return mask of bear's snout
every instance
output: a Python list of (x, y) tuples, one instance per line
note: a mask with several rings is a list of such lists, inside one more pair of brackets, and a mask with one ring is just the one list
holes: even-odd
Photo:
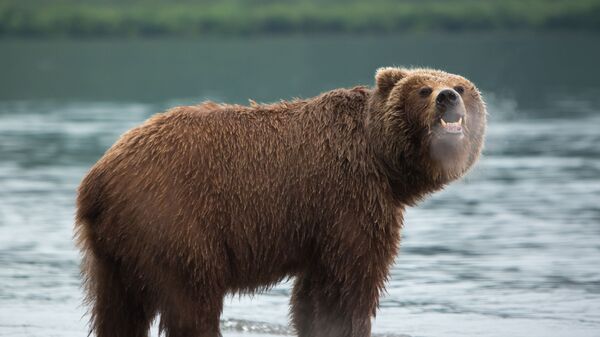
[(459, 94), (455, 91), (451, 89), (444, 89), (438, 93), (435, 100), (437, 108), (441, 116), (441, 120), (444, 122), (451, 123), (462, 122), (462, 120), (465, 116), (466, 110), (465, 112), (464, 105), (460, 103), (462, 101)]
[(454, 90), (450, 89), (445, 89), (441, 91), (437, 94), (436, 100), (436, 104), (446, 106), (452, 106), (456, 104), (458, 100), (459, 95)]

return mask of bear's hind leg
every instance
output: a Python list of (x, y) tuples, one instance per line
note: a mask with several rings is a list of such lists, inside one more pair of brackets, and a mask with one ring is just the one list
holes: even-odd
[(99, 259), (88, 255), (86, 259), (85, 272), (87, 279), (86, 283), (88, 295), (88, 300), (92, 303), (91, 314), (91, 329), (97, 337), (147, 337), (150, 324), (155, 315), (148, 294), (144, 294), (142, 290), (131, 284), (124, 282), (119, 264), (109, 261)]
[(160, 331), (165, 333), (165, 337), (220, 337), (220, 316), (222, 311), (223, 301), (223, 293), (216, 291), (209, 296), (197, 296), (193, 292), (179, 291), (172, 289), (168, 293), (168, 298), (161, 309), (160, 327)]
[(299, 337), (308, 337), (312, 335), (311, 331), (311, 327), (313, 323), (315, 306), (312, 298), (311, 287), (311, 281), (308, 275), (301, 275), (296, 278), (290, 302), (291, 304), (291, 313), (292, 323)]

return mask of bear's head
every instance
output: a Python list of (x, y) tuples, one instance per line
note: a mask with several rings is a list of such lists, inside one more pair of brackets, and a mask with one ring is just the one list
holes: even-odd
[(463, 77), (437, 70), (424, 69), (381, 68), (375, 73), (376, 87), (369, 103), (368, 128), (371, 142), (374, 146), (374, 151), (386, 173), (392, 181), (395, 192), (405, 199), (420, 198), (411, 194), (425, 194), (441, 188), (446, 184), (462, 176), (474, 163), (481, 153), (486, 124), (486, 108), (478, 89), (468, 80)]

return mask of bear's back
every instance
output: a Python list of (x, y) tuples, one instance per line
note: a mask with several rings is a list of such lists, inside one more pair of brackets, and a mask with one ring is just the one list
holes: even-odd
[[(236, 238), (241, 226), (246, 233), (246, 239), (259, 248), (265, 243), (264, 251), (271, 257), (285, 248), (267, 244), (265, 233), (286, 231), (289, 239), (278, 242), (294, 243), (295, 228), (303, 228), (335, 218), (331, 212), (354, 207), (346, 204), (358, 201), (357, 191), (361, 191), (365, 172), (357, 172), (367, 166), (363, 108), (366, 101), (366, 94), (359, 90), (336, 90), (313, 99), (247, 107), (207, 103), (197, 106), (176, 108), (154, 117), (123, 135), (120, 139), (93, 168), (80, 186), (79, 217), (86, 212), (86, 205), (96, 205), (93, 213), (101, 213), (102, 221), (96, 222), (96, 231), (104, 238), (115, 238), (104, 242), (115, 244), (105, 250), (117, 251), (122, 247), (136, 247), (139, 243), (156, 245), (155, 250), (167, 254), (173, 247), (188, 243), (191, 251), (195, 245), (214, 244), (215, 238)], [(181, 232), (181, 225), (205, 230)]]

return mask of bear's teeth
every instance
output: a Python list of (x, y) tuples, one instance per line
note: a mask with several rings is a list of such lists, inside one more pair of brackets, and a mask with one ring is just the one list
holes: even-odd
[(447, 127), (462, 126), (463, 122), (463, 118), (462, 117), (456, 122), (447, 122), (443, 119), (440, 119), (440, 124), (441, 122), (442, 127), (447, 128)]
[(443, 129), (447, 132), (453, 134), (458, 134), (462, 133), (462, 126), (463, 118), (460, 118), (458, 121), (454, 122), (446, 122), (445, 120), (441, 119), (440, 118), (440, 123)]

